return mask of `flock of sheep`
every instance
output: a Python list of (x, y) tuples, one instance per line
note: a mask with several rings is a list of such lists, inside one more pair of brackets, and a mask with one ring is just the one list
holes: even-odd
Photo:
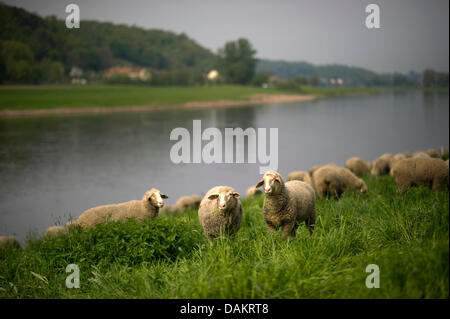
[[(372, 162), (367, 162), (357, 157), (352, 157), (347, 160), (344, 168), (332, 163), (313, 167), (308, 171), (296, 171), (289, 174), (285, 183), (280, 173), (271, 170), (266, 172), (258, 184), (247, 189), (246, 196), (251, 197), (265, 193), (262, 211), (262, 215), (270, 232), (274, 232), (281, 228), (283, 239), (295, 236), (298, 225), (304, 222), (311, 236), (316, 219), (315, 196), (339, 198), (345, 190), (357, 190), (361, 195), (368, 191), (367, 185), (360, 177), (369, 173), (375, 177), (389, 174), (395, 178), (398, 194), (402, 193), (409, 187), (422, 185), (437, 190), (443, 186), (449, 185), (449, 160), (444, 161), (440, 158), (448, 155), (448, 149), (441, 149), (440, 154), (435, 150), (419, 151), (414, 153), (384, 154)], [(117, 204), (94, 207), (83, 212), (76, 221), (70, 222), (63, 226), (51, 226), (45, 232), (43, 237), (54, 237), (67, 233), (71, 227), (88, 228), (107, 221), (120, 221), (133, 218), (139, 221), (156, 218), (160, 212), (182, 211), (198, 209), (198, 218), (207, 238), (212, 242), (214, 238), (224, 235), (233, 236), (239, 230), (243, 214), (239, 193), (229, 186), (216, 186), (209, 190), (202, 199), (197, 195), (181, 197), (174, 205), (164, 206), (164, 199), (169, 198), (157, 189), (153, 188), (145, 193), (142, 199)], [(9, 246), (21, 247), (14, 236), (0, 236), (0, 248)]]

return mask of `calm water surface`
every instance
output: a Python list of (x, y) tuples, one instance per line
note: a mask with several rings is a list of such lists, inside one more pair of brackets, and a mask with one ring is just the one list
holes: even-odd
[(371, 161), (386, 151), (393, 153), (449, 146), (449, 94), (411, 92), (323, 99), (309, 102), (236, 108), (165, 111), (124, 114), (0, 119), (0, 235), (15, 234), (22, 240), (29, 231), (41, 232), (50, 225), (67, 221), (70, 216), (78, 217), (82, 211), (94, 206), (137, 199), (149, 188), (156, 187), (169, 195), (168, 203), (174, 203), (181, 195), (202, 194), (215, 185), (231, 185), (244, 196), (247, 186), (256, 184), (259, 179), (259, 164), (173, 164), (170, 159), (170, 148), (175, 142), (169, 139), (171, 130), (182, 126), (192, 132), (192, 119), (202, 120), (202, 128), (217, 127), (223, 132), (225, 127), (256, 128), (278, 127), (279, 131), (279, 170), (284, 176), (293, 170), (307, 170), (313, 165), (333, 162), (342, 165), (349, 156), (358, 156)]

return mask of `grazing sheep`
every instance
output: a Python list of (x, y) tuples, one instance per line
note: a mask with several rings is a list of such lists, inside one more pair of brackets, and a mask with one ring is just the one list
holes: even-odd
[(425, 152), (421, 151), (418, 151), (413, 154), (413, 158), (430, 158), (432, 157)]
[(396, 154), (392, 159), (390, 165), (390, 176), (393, 176), (393, 168), (394, 164), (400, 160), (408, 158), (409, 157), (406, 157), (404, 153), (398, 153), (400, 154)]
[(358, 157), (350, 157), (345, 163), (345, 167), (349, 169), (355, 174), (358, 176), (362, 176), (370, 172), (369, 167), (367, 163), (362, 159)]
[(402, 152), (404, 153), (400, 153), (406, 158), (411, 158), (413, 155), (411, 153), (407, 152)]
[(198, 213), (199, 221), (204, 230), (206, 236), (211, 243), (212, 239), (218, 237), (223, 234), (232, 236), (239, 230), (243, 214), (241, 205), (240, 196), (233, 188), (226, 186), (217, 186), (210, 189), (205, 195), (201, 201)]
[(176, 208), (181, 211), (190, 210), (197, 210), (199, 207), (201, 199), (200, 197), (196, 195), (191, 195), (193, 196), (183, 196), (179, 198), (175, 204)]
[(315, 190), (317, 194), (320, 198), (323, 198), (331, 196), (334, 197), (339, 198), (344, 191), (345, 187), (344, 181), (341, 175), (337, 171), (334, 167), (324, 166), (314, 171), (312, 178)]
[(247, 190), (246, 193), (246, 197), (248, 198), (258, 196), (256, 195), (261, 195), (262, 193), (262, 191), (254, 186), (250, 186)]
[(99, 206), (87, 210), (81, 214), (77, 221), (77, 226), (84, 228), (91, 227), (106, 221), (114, 221), (125, 220), (128, 218), (134, 218), (139, 221), (147, 219), (153, 219), (157, 217), (160, 209), (164, 206), (163, 198), (169, 198), (165, 195), (161, 194), (159, 190), (153, 188), (146, 192), (140, 201), (136, 200), (126, 202), (117, 204)]
[(0, 250), (6, 248), (21, 248), (20, 244), (14, 236), (0, 236)]
[(312, 185), (312, 181), (311, 177), (309, 173), (305, 171), (294, 171), (290, 173), (287, 178), (287, 181), (296, 180), (302, 181), (309, 184), (310, 185)]
[(363, 194), (367, 192), (367, 188), (366, 184), (362, 179), (358, 177), (350, 170), (348, 168), (336, 167), (337, 172), (340, 174), (344, 183), (344, 191), (348, 189), (354, 190), (358, 190), (361, 194)]
[(393, 154), (387, 153), (381, 156), (374, 161), (373, 162), (372, 166), (371, 173), (373, 176), (379, 176), (389, 174), (391, 162), (393, 158)]
[(159, 214), (166, 213), (173, 213), (178, 212), (178, 210), (176, 206), (174, 205), (164, 205), (161, 209), (160, 207)]
[(256, 187), (260, 187), (264, 185), (265, 197), (262, 212), (268, 228), (271, 233), (274, 233), (278, 228), (282, 227), (282, 238), (283, 240), (290, 236), (295, 237), (298, 225), (303, 222), (308, 226), (309, 233), (311, 236), (316, 219), (315, 198), (315, 192), (311, 185), (301, 181), (295, 180), (284, 183), (281, 175), (277, 172), (270, 170), (264, 174), (262, 179), (257, 183)]
[(44, 237), (47, 238), (54, 238), (67, 233), (69, 229), (64, 226), (49, 226), (44, 233)]
[(411, 157), (412, 156), (407, 157), (409, 156), (405, 155), (405, 153), (399, 153), (395, 155), (394, 154), (393, 161), (396, 161), (404, 159)]
[(313, 173), (318, 169), (323, 166), (320, 165), (316, 165), (312, 167), (309, 171), (310, 176), (313, 176)]
[(71, 221), (73, 220), (69, 221), (65, 224), (65, 226), (68, 230), (74, 228), (78, 227), (76, 221)]
[(441, 187), (449, 184), (449, 168), (448, 163), (446, 163), (440, 159), (432, 158), (410, 158), (399, 161), (394, 165), (393, 170), (394, 177), (397, 184), (397, 191), (400, 195), (409, 187), (418, 186), (420, 185), (427, 186), (437, 191)]

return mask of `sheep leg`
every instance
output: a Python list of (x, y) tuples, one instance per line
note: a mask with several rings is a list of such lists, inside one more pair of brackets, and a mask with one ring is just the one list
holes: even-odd
[(267, 227), (270, 233), (270, 234), (274, 234), (276, 231), (276, 227), (270, 223), (266, 222)]
[(310, 237), (311, 235), (312, 237), (312, 233), (314, 229), (315, 225), (315, 218), (311, 217), (307, 219), (306, 223), (308, 227)]
[(288, 236), (295, 237), (296, 233), (295, 223), (289, 223), (291, 224), (286, 224), (283, 226), (282, 233), (282, 240), (286, 240)]

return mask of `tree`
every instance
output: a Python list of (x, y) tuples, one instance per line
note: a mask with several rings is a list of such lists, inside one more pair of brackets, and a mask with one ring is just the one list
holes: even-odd
[(241, 38), (236, 41), (227, 42), (223, 48), (219, 49), (218, 65), (219, 73), (224, 76), (227, 82), (239, 84), (246, 84), (251, 81), (255, 72), (256, 60), (254, 56), (256, 52), (248, 40), (243, 38)]
[(422, 76), (422, 83), (423, 87), (430, 87), (434, 86), (435, 82), (435, 71), (431, 69), (427, 69), (423, 71)]
[(438, 73), (436, 77), (436, 86), (441, 87), (448, 87), (449, 85), (449, 74), (447, 73)]
[(252, 79), (252, 85), (256, 86), (261, 87), (263, 84), (268, 83), (269, 79), (269, 75), (266, 75), (268, 74), (262, 72), (258, 72), (257, 74), (256, 72)]
[(1, 43), (0, 50), (0, 55), (1, 55), (5, 65), (5, 80), (17, 83), (28, 83), (36, 81), (36, 70), (34, 66), (34, 57), (32, 52), (30, 48), (26, 45), (20, 42), (16, 41), (6, 41)]

